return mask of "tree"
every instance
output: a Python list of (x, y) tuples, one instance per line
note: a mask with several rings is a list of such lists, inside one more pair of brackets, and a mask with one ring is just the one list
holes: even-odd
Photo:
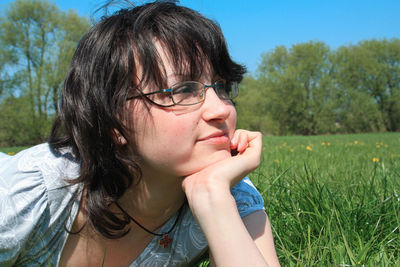
[[(341, 92), (341, 104), (338, 110), (341, 115), (342, 120), (347, 121), (346, 116), (352, 116), (351, 114), (356, 113), (360, 114), (359, 121), (368, 120), (370, 125), (362, 123), (352, 124), (352, 131), (361, 131), (382, 130), (395, 131), (400, 129), (400, 40), (394, 39), (390, 41), (386, 40), (379, 41), (375, 40), (365, 41), (361, 42), (357, 45), (345, 47), (340, 47), (336, 53), (335, 64), (336, 65), (335, 78), (337, 85)], [(359, 126), (364, 125), (362, 129), (353, 129), (357, 125)], [(348, 112), (350, 108), (353, 112)]]
[(365, 85), (369, 90), (383, 116), (385, 126), (388, 131), (393, 131), (400, 130), (400, 39), (383, 40), (372, 40), (360, 42), (360, 47), (369, 51), (373, 59), (373, 73), (366, 77), (365, 81)]
[(335, 91), (332, 80), (330, 76), (332, 69), (329, 58), (331, 53), (329, 49), (323, 42), (309, 42), (307, 43), (294, 45), (288, 50), (283, 46), (275, 48), (272, 52), (262, 55), (262, 61), (258, 70), (259, 79), (263, 79), (270, 89), (269, 94), (269, 106), (272, 118), (279, 123), (279, 134), (314, 134), (334, 131), (335, 127), (334, 104), (331, 102)]
[(250, 76), (246, 76), (240, 84), (240, 90), (238, 98), (235, 101), (238, 117), (238, 128), (261, 131), (264, 134), (278, 134), (278, 124), (272, 119), (268, 108), (269, 106), (268, 89), (265, 83)]
[[(29, 101), (28, 97), (18, 97), (10, 96), (2, 100), (0, 104), (0, 146), (18, 146), (35, 144), (35, 141), (30, 138), (34, 135), (32, 132), (34, 128), (32, 124), (33, 123), (29, 115), (30, 114)], [(46, 128), (49, 129), (49, 123)]]
[(19, 88), (12, 90), (14, 95), (22, 95), (27, 97), (30, 110), (29, 114), (33, 129), (31, 138), (37, 142), (42, 141), (47, 134), (44, 127), (57, 111), (58, 94), (65, 75), (75, 46), (82, 34), (87, 31), (89, 24), (87, 19), (81, 18), (72, 11), (66, 13), (61, 11), (53, 4), (46, 0), (17, 0), (9, 4), (4, 16), (0, 21), (0, 40), (1, 48), (5, 53), (14, 55), (14, 61), (8, 60), (9, 67), (2, 70), (2, 77), (7, 76), (19, 81)]

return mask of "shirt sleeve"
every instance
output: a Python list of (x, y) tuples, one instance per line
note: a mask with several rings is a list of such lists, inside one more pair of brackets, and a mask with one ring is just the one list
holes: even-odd
[(242, 218), (258, 210), (264, 210), (264, 202), (262, 197), (248, 177), (246, 177), (242, 180), (231, 189), (231, 193), (233, 196), (236, 202), (239, 213)]
[(41, 172), (38, 168), (24, 168), (22, 159), (24, 152), (13, 156), (0, 155), (0, 266), (11, 266), (15, 264), (21, 255), (26, 243), (32, 236), (33, 230), (39, 225), (44, 225), (46, 220), (46, 211), (48, 211), (48, 200), (46, 188)]
[(73, 161), (68, 149), (58, 155), (54, 155), (47, 144), (41, 144), (23, 151), (13, 156), (0, 156), (0, 266), (36, 266), (40, 265), (47, 266), (57, 266), (64, 245), (68, 236), (67, 229), (71, 229), (74, 220), (79, 208), (79, 204), (82, 188), (80, 184), (72, 185), (68, 184), (65, 179), (73, 179), (79, 176), (79, 164)]

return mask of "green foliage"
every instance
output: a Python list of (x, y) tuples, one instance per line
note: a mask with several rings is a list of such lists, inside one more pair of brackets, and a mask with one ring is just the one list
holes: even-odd
[[(372, 101), (376, 107), (374, 112), (376, 113), (372, 119), (380, 118), (379, 124), (381, 124), (389, 131), (395, 131), (400, 129), (400, 101), (399, 97), (400, 93), (400, 39), (394, 39), (392, 40), (373, 40), (360, 42), (359, 45), (339, 48), (336, 56), (337, 74), (337, 79), (338, 83), (341, 87), (342, 91), (346, 92), (356, 91), (367, 96), (371, 99), (368, 103)], [(369, 108), (362, 105), (358, 109), (365, 112)], [(379, 125), (374, 125), (375, 128), (380, 128)]]
[[(2, 54), (0, 58), (0, 99), (17, 96), (23, 97), (29, 112), (24, 111), (26, 115), (24, 128), (30, 129), (25, 136), (32, 144), (44, 140), (48, 133), (44, 131), (57, 111), (59, 92), (67, 71), (68, 66), (77, 42), (89, 26), (88, 20), (80, 17), (75, 13), (71, 11), (67, 13), (60, 10), (51, 2), (44, 0), (17, 0), (10, 3), (0, 20), (0, 43)], [(14, 117), (21, 112), (6, 108), (7, 112), (14, 112), (15, 114), (4, 114), (4, 118)], [(18, 120), (13, 127), (21, 126)], [(0, 120), (0, 124), (6, 123)]]
[(333, 92), (332, 82), (329, 75), (331, 67), (329, 60), (330, 52), (328, 47), (320, 42), (309, 42), (309, 43), (294, 45), (289, 51), (284, 47), (278, 47), (273, 51), (267, 54), (262, 55), (262, 60), (259, 70), (259, 79), (264, 81), (265, 86), (269, 89), (269, 99), (268, 101), (272, 118), (280, 124), (278, 134), (288, 134), (292, 133), (303, 134), (315, 134), (323, 128), (326, 133), (334, 129), (334, 119), (331, 101)]
[(14, 155), (19, 152), (29, 147), (25, 146), (16, 146), (14, 147), (0, 147), (0, 152), (6, 153), (6, 154), (10, 155)]
[[(331, 51), (323, 42), (311, 42), (293, 45), (290, 49), (280, 46), (268, 53), (262, 55), (262, 60), (258, 68), (257, 79), (252, 78), (251, 84), (246, 78), (244, 82), (244, 96), (239, 98), (238, 111), (245, 113), (239, 115), (239, 126), (243, 125), (248, 126), (253, 130), (260, 130), (265, 133), (282, 135), (293, 134), (300, 134), (305, 135), (327, 133), (346, 133), (392, 131), (400, 130), (399, 122), (400, 118), (400, 39), (376, 40), (364, 41), (355, 46), (341, 47), (336, 51)], [(247, 94), (256, 94), (256, 102), (250, 98)], [(252, 106), (245, 108), (245, 102)], [(250, 86), (257, 88), (256, 92)]]
[(39, 134), (42, 136), (46, 136), (50, 130), (51, 120), (45, 121), (36, 121), (39, 123), (39, 127), (35, 128), (30, 116), (29, 99), (26, 97), (9, 97), (0, 102), (0, 146), (17, 146), (37, 144), (40, 140), (33, 138), (37, 134), (34, 130), (38, 129), (40, 130)]
[(400, 202), (399, 198), (400, 184), (400, 134), (395, 133), (378, 134), (346, 135), (301, 137), (264, 137), (263, 160), (260, 168), (251, 174), (251, 178), (265, 199), (266, 210), (272, 223), (276, 247), (282, 266), (346, 266), (350, 265), (381, 266), (398, 266), (400, 257)]
[(272, 119), (268, 109), (269, 103), (265, 100), (268, 100), (268, 90), (264, 88), (262, 82), (259, 81), (250, 76), (246, 76), (240, 85), (240, 92), (239, 96), (235, 101), (238, 117), (238, 128), (247, 129), (257, 129), (265, 133), (270, 134), (274, 134), (277, 130), (278, 125)]

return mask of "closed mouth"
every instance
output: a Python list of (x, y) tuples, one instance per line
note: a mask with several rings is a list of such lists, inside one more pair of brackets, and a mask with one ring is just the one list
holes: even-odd
[(230, 142), (229, 136), (227, 132), (222, 131), (218, 131), (218, 132), (213, 133), (205, 137), (198, 139), (198, 141), (212, 143), (216, 143), (220, 144), (221, 143), (225, 143)]

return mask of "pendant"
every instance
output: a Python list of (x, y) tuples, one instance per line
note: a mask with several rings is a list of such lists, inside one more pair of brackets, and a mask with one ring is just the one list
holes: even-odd
[(163, 248), (167, 248), (170, 243), (172, 243), (173, 239), (168, 236), (168, 234), (162, 234), (164, 235), (160, 238), (159, 243), (160, 246), (163, 246)]

